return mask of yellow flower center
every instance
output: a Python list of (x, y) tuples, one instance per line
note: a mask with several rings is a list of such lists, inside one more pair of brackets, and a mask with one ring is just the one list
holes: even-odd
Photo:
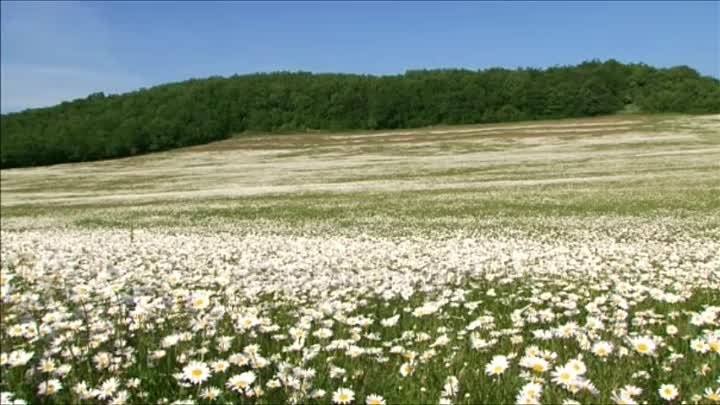
[(192, 369), (191, 375), (195, 378), (200, 378), (202, 375), (202, 371), (199, 369), (194, 369), (193, 371)]
[(648, 345), (644, 343), (639, 343), (637, 346), (636, 350), (641, 353), (646, 353), (649, 349)]

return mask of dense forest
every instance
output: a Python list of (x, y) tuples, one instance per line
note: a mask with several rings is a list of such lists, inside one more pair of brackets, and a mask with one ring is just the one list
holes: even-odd
[(195, 79), (117, 95), (94, 94), (55, 106), (1, 115), (0, 167), (6, 168), (92, 160), (127, 156), (210, 142), (249, 132), (278, 132), (318, 130), (385, 129), (417, 127), (445, 124), (461, 124), (591, 116), (624, 111), (701, 113), (720, 112), (720, 80), (702, 76), (687, 66), (659, 69), (642, 64), (624, 64), (611, 60), (585, 62), (576, 66), (511, 70), (496, 68), (477, 71), (454, 69), (409, 71), (402, 75), (378, 76), (345, 74), (277, 73)]

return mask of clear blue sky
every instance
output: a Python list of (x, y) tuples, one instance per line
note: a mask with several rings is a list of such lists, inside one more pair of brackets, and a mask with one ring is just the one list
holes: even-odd
[(492, 67), (545, 67), (561, 64), (574, 64), (594, 58), (646, 63), (655, 66), (689, 65), (704, 74), (720, 77), (720, 7), (718, 2), (428, 2), (307, 2), (250, 3), (246, 2), (77, 2), (46, 3), (1, 1), (1, 103), (3, 112), (54, 104), (98, 91), (115, 93), (193, 77), (280, 70), (385, 74), (401, 73), (408, 69), (450, 67), (477, 69)]

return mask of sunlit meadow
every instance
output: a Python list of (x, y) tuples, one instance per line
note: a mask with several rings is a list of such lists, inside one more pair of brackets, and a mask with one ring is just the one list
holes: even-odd
[(325, 137), (279, 136), (272, 141), (242, 140), (129, 160), (2, 171), (0, 386), (1, 404), (482, 404), (641, 404), (720, 403), (720, 117), (633, 117), (492, 127), (488, 126), (407, 133), (357, 134)]

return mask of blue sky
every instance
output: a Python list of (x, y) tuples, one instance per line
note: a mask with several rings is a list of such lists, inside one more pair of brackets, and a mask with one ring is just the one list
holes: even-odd
[(280, 70), (385, 74), (401, 73), (408, 69), (450, 67), (477, 69), (492, 67), (542, 67), (575, 63), (594, 58), (646, 63), (656, 66), (689, 65), (704, 74), (720, 77), (720, 2), (404, 2), (286, 2), (264, 3), (242, 2), (62, 2), (58, 3), (1, 1), (1, 107), (3, 112), (50, 105), (98, 91), (116, 93), (194, 77)]

